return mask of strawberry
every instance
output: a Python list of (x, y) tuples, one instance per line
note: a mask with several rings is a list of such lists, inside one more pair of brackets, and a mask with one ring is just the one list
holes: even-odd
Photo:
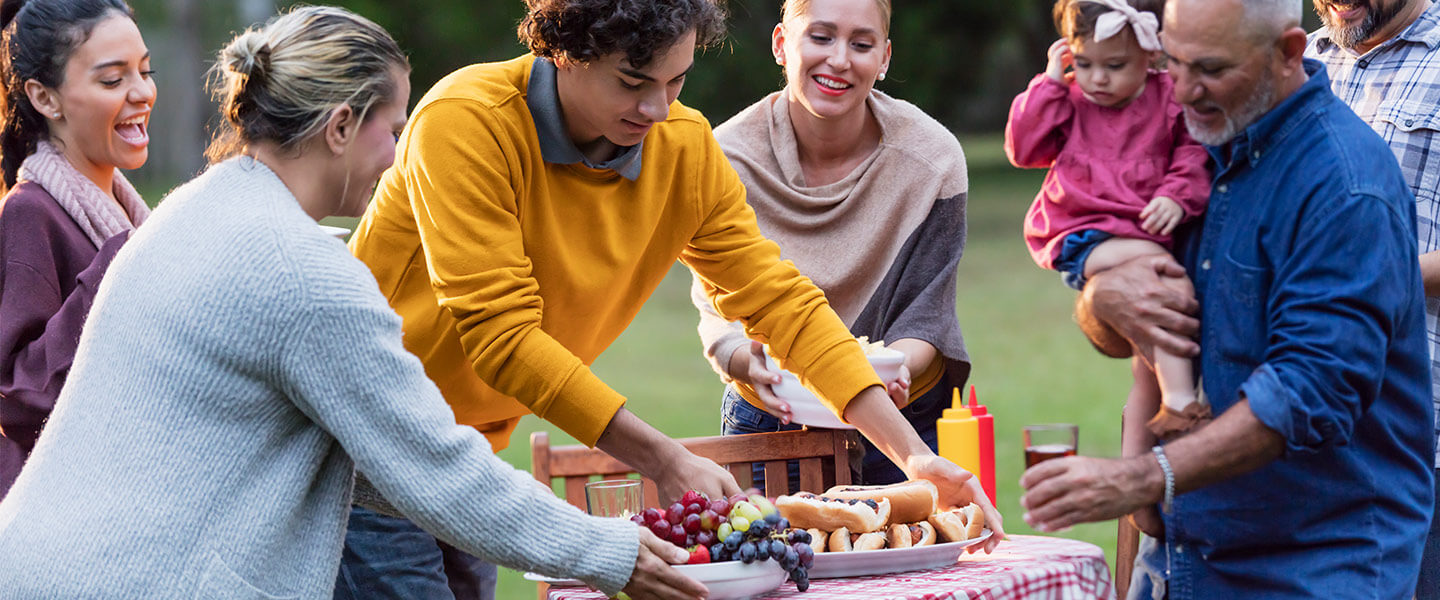
[(706, 546), (697, 544), (687, 549), (689, 553), (687, 564), (705, 564), (711, 561), (710, 551)]

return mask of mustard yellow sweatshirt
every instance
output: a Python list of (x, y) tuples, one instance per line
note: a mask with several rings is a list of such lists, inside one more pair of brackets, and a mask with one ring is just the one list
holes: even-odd
[(842, 415), (846, 402), (868, 386), (881, 384), (854, 339), (817, 288), (760, 233), (741, 184), (700, 113), (677, 102), (645, 138), (640, 176), (632, 182), (612, 170), (545, 163), (525, 96), (533, 57), (527, 55), (506, 62), (472, 65), (443, 78), (419, 102), (399, 143), (395, 165), (382, 176), (373, 201), (350, 241), (351, 252), (370, 267), (389, 302), (402, 317), (405, 346), (417, 355), (456, 413), (457, 421), (483, 431), (496, 449), (504, 448), (521, 415), (532, 411), (592, 447), (625, 400), (590, 371), (588, 365), (620, 335), (678, 258), (699, 275), (721, 316), (742, 321), (753, 336), (769, 344), (781, 363)]

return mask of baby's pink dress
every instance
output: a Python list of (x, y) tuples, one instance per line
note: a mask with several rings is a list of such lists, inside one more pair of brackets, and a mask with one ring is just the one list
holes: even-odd
[(1186, 221), (1203, 212), (1210, 192), (1207, 151), (1186, 132), (1181, 107), (1173, 100), (1173, 82), (1164, 72), (1150, 71), (1143, 91), (1135, 100), (1121, 108), (1102, 107), (1084, 98), (1078, 84), (1061, 84), (1042, 73), (1013, 101), (1005, 134), (1005, 149), (1011, 162), (1018, 167), (1050, 169), (1027, 215), (1023, 233), (1033, 258), (1041, 267), (1052, 269), (1066, 235), (1093, 228), (1120, 237), (1148, 239), (1170, 248), (1170, 236), (1148, 234), (1141, 228), (1139, 214), (1154, 197), (1165, 196), (1174, 200), (1184, 209)]

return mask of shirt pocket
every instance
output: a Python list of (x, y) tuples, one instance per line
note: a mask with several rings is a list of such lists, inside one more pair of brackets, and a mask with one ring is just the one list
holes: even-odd
[(1219, 259), (1222, 263), (1213, 276), (1217, 302), (1208, 302), (1202, 319), (1213, 327), (1215, 341), (1214, 348), (1220, 359), (1244, 365), (1258, 366), (1262, 361), (1266, 351), (1268, 332), (1266, 304), (1270, 282), (1269, 272), (1261, 268), (1250, 266), (1234, 259), (1229, 253)]
[[(1417, 200), (1428, 203), (1432, 209), (1437, 200), (1437, 190), (1440, 186), (1440, 114), (1436, 113), (1433, 105), (1415, 102), (1394, 102), (1382, 105), (1377, 112), (1376, 119), (1381, 124), (1380, 131), (1391, 147), (1401, 167), (1402, 172), (1417, 194)], [(1427, 216), (1422, 210), (1421, 216)]]
[(203, 572), (195, 598), (210, 600), (298, 600), (299, 595), (273, 595), (261, 590), (234, 572), (218, 555), (211, 553), (210, 558)]

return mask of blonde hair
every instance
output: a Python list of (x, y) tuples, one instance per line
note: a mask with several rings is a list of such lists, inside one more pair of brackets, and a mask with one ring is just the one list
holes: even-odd
[[(785, 0), (782, 9), (782, 22), (787, 22), (809, 10), (809, 7), (813, 0)], [(888, 37), (890, 28), (892, 12), (892, 0), (875, 0), (875, 3), (881, 14), (882, 32), (884, 36)]]
[(395, 70), (409, 71), (408, 60), (387, 32), (373, 22), (344, 9), (332, 7), (302, 7), (272, 19), (259, 29), (249, 28), (223, 48), (211, 73), (211, 86), (224, 120), (205, 154), (212, 164), (243, 152), (246, 146), (263, 141), (275, 142), (284, 151), (293, 151), (322, 129), (335, 107), (350, 106), (362, 123), (372, 106), (390, 100), (396, 90), (392, 77)]

